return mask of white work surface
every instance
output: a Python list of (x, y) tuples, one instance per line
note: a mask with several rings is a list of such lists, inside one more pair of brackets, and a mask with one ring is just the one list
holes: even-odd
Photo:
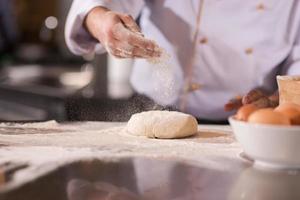
[(112, 158), (134, 156), (152, 157), (166, 159), (181, 159), (194, 162), (208, 167), (219, 168), (226, 168), (229, 162), (222, 163), (222, 160), (228, 160), (240, 161), (237, 155), (241, 150), (240, 146), (233, 137), (229, 126), (222, 126), (200, 125), (199, 131), (195, 136), (187, 138), (167, 140), (165, 139), (151, 139), (128, 135), (125, 130), (126, 123), (94, 122), (89, 122), (62, 124), (51, 121), (50, 122), (26, 124), (0, 124), (0, 163), (9, 161), (24, 162), (29, 163), (31, 168), (37, 167), (41, 169), (40, 165), (47, 165), (47, 169), (69, 161), (85, 158)]
[[(84, 180), (79, 183), (96, 188), (98, 183), (84, 181), (107, 181), (112, 184), (124, 187), (137, 194), (143, 199), (152, 200), (162, 199), (191, 200), (202, 199), (206, 200), (215, 199), (253, 199), (261, 197), (265, 200), (272, 199), (300, 199), (300, 192), (298, 188), (300, 184), (300, 172), (271, 172), (257, 170), (251, 166), (251, 162), (242, 159), (238, 156), (242, 151), (241, 146), (236, 142), (229, 126), (200, 125), (198, 133), (194, 136), (189, 138), (166, 140), (132, 136), (126, 133), (126, 123), (89, 122), (62, 124), (51, 121), (46, 123), (20, 124), (0, 124), (0, 173), (2, 163), (27, 163), (27, 167), (16, 172), (8, 183), (0, 187), (0, 199), (24, 199), (24, 195), (31, 199), (64, 199), (72, 178), (82, 177), (82, 172)], [(64, 167), (78, 161), (84, 161), (74, 167)], [(49, 177), (43, 180), (40, 177)], [(75, 169), (79, 174), (74, 174)]]
[(202, 162), (204, 158), (221, 157), (229, 159), (236, 159), (238, 154), (241, 150), (240, 145), (236, 142), (229, 126), (199, 125), (199, 131), (195, 136), (181, 139), (150, 139), (145, 137), (133, 136), (126, 133), (126, 123), (92, 122), (61, 124), (51, 121), (52, 122), (25, 124), (4, 124), (0, 125), (0, 157), (0, 161), (16, 159), (35, 163), (45, 161), (54, 161), (87, 155), (92, 156), (104, 155), (113, 156), (147, 156), (167, 158), (179, 158)]
[[(126, 123), (94, 122), (88, 122), (61, 124), (54, 121), (49, 122), (26, 124), (0, 124), (0, 164), (9, 162), (14, 163), (26, 163), (29, 167), (16, 172), (9, 183), (0, 188), (0, 192), (10, 191), (47, 174), (50, 172), (75, 161), (96, 159), (108, 162), (115, 162), (124, 158), (147, 158), (165, 161), (189, 163), (194, 166), (217, 171), (239, 171), (247, 166), (238, 155), (242, 150), (239, 144), (236, 142), (229, 126), (199, 125), (199, 131), (195, 136), (181, 139), (152, 139), (129, 135), (126, 131)], [(145, 174), (138, 174), (147, 172), (148, 177), (147, 162), (141, 161), (136, 161), (135, 165), (139, 168), (136, 173), (143, 178)], [(147, 181), (143, 181), (143, 186), (148, 188), (155, 183), (148, 184)], [(163, 171), (163, 165), (159, 169), (161, 174)], [(140, 168), (144, 172), (138, 172)], [(223, 185), (227, 185), (224, 181)], [(169, 171), (169, 164), (167, 168)]]

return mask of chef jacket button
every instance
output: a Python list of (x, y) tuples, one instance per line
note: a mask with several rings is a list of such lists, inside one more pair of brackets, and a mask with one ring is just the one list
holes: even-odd
[(247, 48), (245, 51), (246, 54), (249, 55), (253, 54), (253, 49), (251, 48)]
[(200, 39), (199, 42), (201, 44), (206, 44), (208, 41), (209, 40), (205, 37), (204, 37)]
[(256, 8), (258, 11), (262, 11), (265, 10), (265, 5), (262, 3), (261, 3), (257, 5)]
[(186, 86), (185, 91), (188, 92), (192, 92), (198, 90), (200, 90), (202, 87), (202, 85), (198, 83), (190, 83), (190, 84)]

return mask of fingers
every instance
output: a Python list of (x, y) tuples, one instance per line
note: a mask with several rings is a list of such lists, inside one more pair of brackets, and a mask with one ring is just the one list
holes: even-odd
[(254, 102), (260, 99), (261, 98), (266, 97), (263, 93), (263, 92), (257, 89), (253, 89), (255, 90), (251, 90), (248, 94), (243, 97), (242, 102), (244, 104), (249, 104)]
[(263, 97), (251, 103), (252, 104), (257, 107), (260, 108), (267, 108), (271, 106), (270, 103), (270, 101), (268, 97)]
[(232, 99), (226, 104), (224, 106), (224, 110), (229, 112), (230, 111), (236, 110), (240, 108), (243, 104), (242, 103), (242, 97), (238, 97), (240, 96), (236, 97)]
[(279, 94), (277, 90), (276, 92), (269, 97), (270, 102), (270, 106), (273, 107), (275, 107), (279, 105)]
[(114, 40), (114, 41), (107, 44), (107, 49), (109, 52), (110, 53), (115, 56), (119, 56), (129, 58), (150, 58), (158, 55), (155, 52), (149, 51), (146, 50), (138, 47), (134, 47), (125, 42)]
[(160, 52), (145, 50), (147, 49), (136, 47), (134, 47), (133, 51), (133, 55), (136, 57), (141, 58), (145, 58), (158, 57), (162, 54)]
[(127, 29), (123, 24), (119, 23), (120, 24), (115, 25), (112, 31), (113, 35), (115, 39), (123, 42), (124, 43), (128, 43), (130, 46), (141, 49), (143, 50), (136, 50), (134, 51), (139, 53), (136, 56), (134, 53), (134, 56), (139, 57), (144, 57), (146, 58), (150, 56), (153, 57), (158, 57), (162, 54), (158, 46), (152, 41), (148, 39), (146, 39), (139, 34), (137, 34)]
[(127, 28), (133, 32), (134, 32), (138, 33), (142, 35), (140, 28), (136, 23), (132, 16), (128, 15), (125, 15), (121, 14), (119, 15), (124, 24)]
[[(163, 53), (155, 42), (145, 38), (144, 37), (135, 21), (130, 15), (126, 15), (118, 13), (111, 11), (101, 12), (96, 9), (94, 10), (98, 12), (93, 12), (93, 17), (89, 17), (90, 20), (87, 20), (88, 29), (92, 34), (96, 38), (103, 44), (104, 44), (108, 52), (117, 57), (134, 58), (134, 57), (141, 58), (159, 57)], [(96, 27), (102, 27), (100, 28), (94, 28)]]
[(231, 100), (224, 106), (224, 110), (226, 111), (230, 111), (238, 109), (242, 106), (246, 104), (251, 104), (259, 108), (261, 108), (276, 107), (278, 104), (278, 94), (276, 94), (273, 96), (269, 97), (266, 95), (261, 91), (257, 89), (251, 90), (248, 94), (243, 97), (237, 97)]
[(117, 48), (118, 42), (119, 41), (113, 40), (111, 41), (105, 45), (106, 49), (109, 53), (110, 54), (118, 58), (131, 58), (133, 57), (132, 53), (132, 49), (128, 48), (127, 49), (125, 48), (119, 49), (121, 48)]
[(134, 34), (130, 34), (128, 37), (128, 43), (134, 46), (144, 50), (146, 52), (153, 57), (159, 57), (161, 55), (161, 51), (159, 47), (155, 43), (154, 41), (146, 39), (145, 38)]
[(145, 50), (137, 47), (133, 47), (127, 43), (115, 40), (113, 40), (111, 41), (105, 45), (108, 52), (114, 56), (120, 58), (132, 58), (136, 57), (137, 58), (149, 58), (154, 56), (154, 52), (148, 51)]
[(110, 49), (109, 52), (110, 54), (117, 58), (131, 58), (131, 55), (129, 55), (117, 49)]
[(251, 91), (246, 95), (244, 96), (242, 101), (244, 105), (245, 104), (252, 104), (259, 108), (263, 108), (272, 107), (272, 102), (271, 102), (269, 97), (265, 95), (262, 91), (258, 89), (255, 89)]
[(135, 52), (138, 54), (134, 54), (135, 56), (142, 57), (160, 57), (162, 52), (161, 51), (160, 49), (153, 41), (145, 39), (142, 37), (137, 37), (134, 35), (130, 35), (129, 39), (128, 37), (128, 42), (129, 44), (134, 46), (135, 48)]

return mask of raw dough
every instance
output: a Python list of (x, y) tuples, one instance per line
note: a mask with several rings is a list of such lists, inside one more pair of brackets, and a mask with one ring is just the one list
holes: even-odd
[(193, 135), (197, 132), (198, 128), (197, 120), (193, 116), (186, 114), (178, 112), (172, 111), (149, 111), (145, 112), (139, 113), (133, 115), (128, 122), (127, 129), (128, 133), (133, 135), (140, 136), (145, 136), (151, 138), (159, 138), (166, 139), (177, 138), (181, 138)]

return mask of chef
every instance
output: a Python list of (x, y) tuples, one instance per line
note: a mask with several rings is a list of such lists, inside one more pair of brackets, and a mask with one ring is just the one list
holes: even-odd
[[(215, 0), (85, 0), (74, 0), (68, 16), (65, 33), (67, 44), (73, 53), (80, 55), (92, 53), (102, 53), (106, 51), (119, 58), (136, 58), (131, 78), (132, 85), (136, 92), (146, 96), (161, 105), (172, 107), (191, 114), (201, 119), (216, 120), (224, 120), (232, 113), (224, 111), (224, 104), (227, 110), (231, 110), (243, 104), (255, 103), (263, 107), (276, 105), (278, 101), (276, 82), (276, 75), (295, 75), (300, 74), (300, 34), (300, 2), (296, 0), (265, 0), (249, 1), (233, 0), (227, 1)], [(165, 51), (171, 57), (166, 64), (171, 68), (167, 75), (163, 73), (163, 78), (158, 75), (161, 67), (152, 62), (148, 62), (147, 58), (160, 58)], [(172, 81), (172, 93), (166, 85), (167, 79)], [(139, 18), (139, 27), (134, 21)]]

